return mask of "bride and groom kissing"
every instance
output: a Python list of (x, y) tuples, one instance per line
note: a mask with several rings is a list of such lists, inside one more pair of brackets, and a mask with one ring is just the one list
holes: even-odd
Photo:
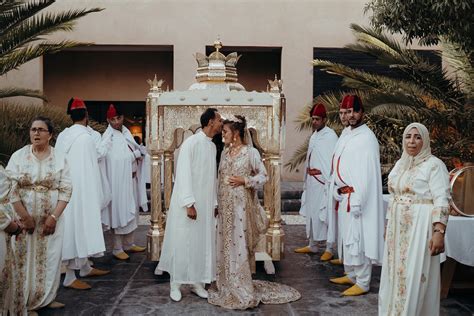
[[(258, 151), (251, 144), (249, 140), (245, 116), (234, 116), (224, 119), (216, 108), (207, 108), (200, 118), (201, 130), (184, 141), (181, 147), (177, 162), (175, 180), (168, 214), (162, 251), (158, 269), (170, 273), (170, 296), (173, 301), (180, 301), (182, 297), (181, 285), (191, 285), (191, 291), (202, 298), (208, 299), (209, 303), (230, 309), (243, 309), (255, 307), (260, 303), (277, 304), (290, 302), (300, 298), (299, 292), (292, 288), (281, 284), (264, 281), (252, 280), (252, 272), (255, 272), (255, 250), (260, 240), (264, 237), (268, 224), (267, 217), (257, 198), (256, 189), (267, 181), (267, 173)], [(216, 176), (216, 147), (211, 139), (221, 132), (225, 148), (222, 153)], [(211, 284), (209, 291), (205, 290), (205, 284)]]

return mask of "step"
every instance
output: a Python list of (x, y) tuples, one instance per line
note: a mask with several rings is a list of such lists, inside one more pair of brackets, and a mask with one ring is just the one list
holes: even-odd
[[(281, 193), (282, 213), (294, 212), (298, 212), (300, 208), (301, 204), (300, 200), (303, 188), (303, 182), (281, 182)], [(258, 190), (258, 196), (261, 203), (263, 203), (262, 198), (263, 200), (263, 190)], [(151, 189), (147, 187), (147, 197), (150, 202)], [(162, 189), (162, 200), (164, 200), (164, 193)], [(149, 209), (151, 209), (149, 201), (148, 205)]]

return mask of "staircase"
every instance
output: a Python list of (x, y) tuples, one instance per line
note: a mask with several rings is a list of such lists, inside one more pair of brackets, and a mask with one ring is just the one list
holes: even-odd
[[(299, 212), (301, 204), (300, 200), (303, 189), (303, 182), (281, 182), (281, 193), (282, 213), (284, 214), (295, 213)], [(147, 188), (148, 204), (149, 209), (151, 209), (150, 204), (150, 196), (151, 192), (150, 188)], [(258, 196), (262, 204), (263, 194), (263, 190), (258, 190)], [(163, 191), (162, 193), (162, 200), (163, 198)]]

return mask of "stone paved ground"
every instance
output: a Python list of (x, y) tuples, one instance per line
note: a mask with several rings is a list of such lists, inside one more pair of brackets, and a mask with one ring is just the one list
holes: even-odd
[[(281, 305), (261, 305), (257, 308), (243, 312), (229, 311), (209, 304), (191, 293), (187, 289), (183, 290), (183, 300), (176, 304), (169, 299), (169, 277), (165, 275), (158, 277), (153, 274), (155, 263), (147, 261), (145, 254), (134, 254), (129, 261), (125, 262), (114, 259), (109, 251), (104, 258), (94, 259), (96, 267), (111, 270), (111, 274), (101, 277), (86, 279), (94, 288), (88, 291), (77, 291), (60, 287), (57, 300), (66, 304), (66, 308), (62, 310), (41, 310), (39, 315), (207, 315), (231, 314), (248, 315), (377, 315), (377, 295), (379, 284), (380, 267), (374, 269), (371, 293), (365, 296), (349, 298), (340, 297), (340, 292), (346, 287), (330, 284), (327, 278), (341, 275), (342, 268), (319, 262), (317, 255), (299, 255), (292, 252), (295, 247), (304, 245), (304, 227), (300, 225), (286, 225), (286, 258), (276, 264), (277, 275), (273, 276), (266, 276), (261, 265), (258, 266), (256, 278), (271, 280), (291, 285), (301, 292), (302, 299), (293, 303)], [(455, 292), (447, 299), (442, 301), (441, 315), (474, 315), (474, 291)], [(145, 244), (147, 226), (140, 226), (137, 235), (140, 244)], [(111, 236), (107, 234), (107, 250), (111, 248)]]

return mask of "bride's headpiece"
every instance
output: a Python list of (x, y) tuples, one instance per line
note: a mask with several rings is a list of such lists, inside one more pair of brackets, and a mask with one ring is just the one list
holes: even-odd
[(230, 116), (226, 118), (226, 120), (231, 122), (238, 123), (243, 123), (243, 121), (242, 120), (238, 118), (233, 115), (230, 115)]

